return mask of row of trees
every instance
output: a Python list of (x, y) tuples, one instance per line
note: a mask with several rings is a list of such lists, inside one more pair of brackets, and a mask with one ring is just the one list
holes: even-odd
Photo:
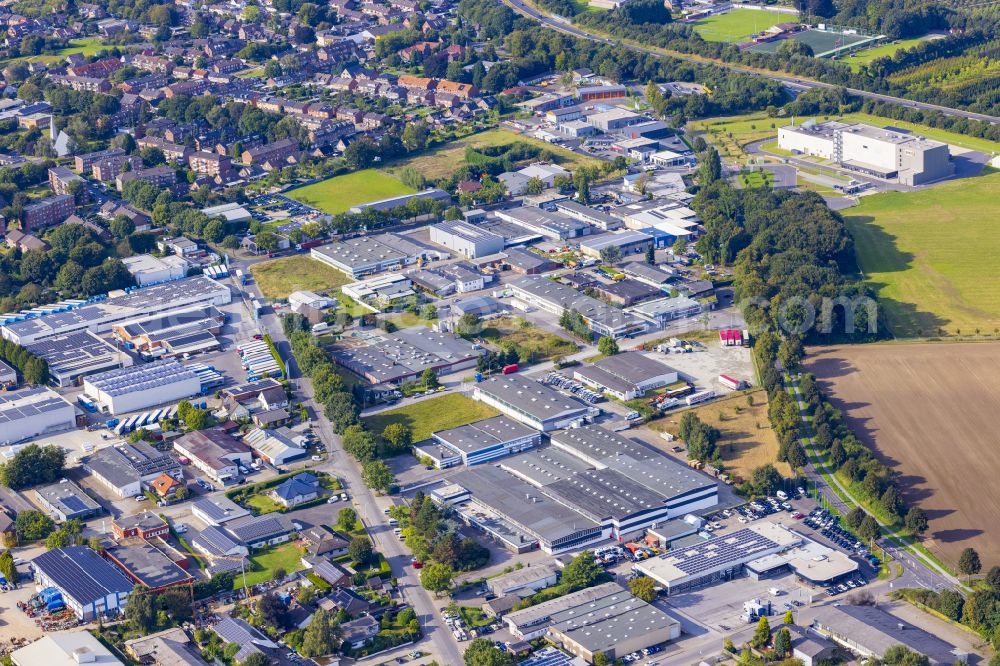
[(43, 385), (49, 380), (49, 369), (46, 361), (18, 344), (6, 339), (0, 339), (0, 359), (18, 371), (24, 382), (37, 385)]

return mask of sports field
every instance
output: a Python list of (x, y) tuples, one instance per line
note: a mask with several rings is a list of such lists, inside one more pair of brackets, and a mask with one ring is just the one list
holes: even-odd
[(331, 214), (343, 213), (355, 205), (402, 195), (413, 193), (413, 189), (406, 186), (395, 177), (374, 169), (368, 169), (332, 178), (287, 192), (287, 196)]
[(1000, 236), (996, 232), (996, 222), (1000, 215), (1000, 172), (946, 182), (918, 192), (890, 192), (864, 197), (846, 219), (854, 238), (859, 265), (867, 280), (875, 286), (883, 313), (894, 335), (898, 337), (948, 335), (995, 335), (1000, 329), (1000, 274), (997, 270), (997, 258), (1000, 254)]
[(694, 22), (695, 31), (706, 41), (727, 42), (733, 43), (740, 42), (779, 23), (797, 21), (797, 14), (763, 10), (747, 9), (736, 9), (725, 13), (716, 14)]
[(264, 296), (270, 299), (284, 299), (292, 292), (302, 290), (324, 293), (331, 293), (340, 287), (353, 281), (345, 274), (304, 254), (295, 255), (256, 264), (250, 267), (250, 272)]
[(906, 50), (919, 44), (926, 38), (913, 38), (915, 39), (900, 40), (856, 52), (839, 60), (850, 65), (853, 71), (860, 71), (861, 67), (869, 63), (878, 58), (894, 56), (897, 51), (902, 50)]
[[(847, 47), (868, 41), (873, 38), (867, 36), (815, 30), (805, 30), (786, 38), (794, 40), (809, 46), (815, 56), (820, 57), (829, 55), (835, 51), (840, 51)], [(752, 46), (749, 50), (766, 53), (775, 53), (783, 41), (779, 39), (771, 42), (766, 42)]]
[(1000, 410), (1000, 343), (928, 343), (859, 345), (810, 349), (805, 367), (815, 374), (837, 408), (841, 409), (853, 431), (875, 449), (884, 462), (900, 474), (899, 485), (907, 502), (918, 503), (927, 512), (930, 524), (925, 545), (953, 569), (963, 548), (971, 546), (978, 550), (985, 570), (1000, 563), (1000, 493), (990, 492), (1000, 471), (1000, 450), (995, 443), (995, 416)]

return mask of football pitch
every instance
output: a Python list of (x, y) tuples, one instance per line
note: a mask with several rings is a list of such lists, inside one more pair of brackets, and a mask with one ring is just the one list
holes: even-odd
[[(810, 47), (815, 57), (826, 57), (853, 46), (874, 40), (876, 38), (870, 36), (837, 32), (813, 30), (804, 30), (786, 38), (795, 40)], [(772, 53), (776, 52), (784, 39), (753, 45), (749, 50), (765, 53)]]

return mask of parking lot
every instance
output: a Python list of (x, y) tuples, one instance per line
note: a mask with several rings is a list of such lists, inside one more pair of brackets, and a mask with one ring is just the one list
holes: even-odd
[(718, 380), (719, 375), (726, 375), (739, 380), (750, 381), (755, 377), (750, 349), (742, 347), (722, 347), (716, 337), (716, 341), (693, 345), (694, 352), (677, 351), (671, 353), (647, 352), (651, 356), (677, 370), (681, 378), (695, 385), (696, 390), (711, 389), (724, 396), (730, 390), (723, 387)]

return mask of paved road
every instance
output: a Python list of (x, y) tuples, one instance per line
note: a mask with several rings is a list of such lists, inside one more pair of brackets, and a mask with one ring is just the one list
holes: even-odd
[[(316, 403), (312, 384), (308, 378), (300, 377), (278, 317), (272, 311), (261, 316), (261, 324), (267, 331), (284, 358), (290, 359), (292, 379), (304, 404), (315, 412), (314, 430), (329, 452), (328, 460), (317, 469), (331, 473), (341, 479), (359, 517), (366, 527), (376, 549), (385, 556), (390, 563), (402, 594), (417, 613), (426, 638), (418, 644), (422, 649), (431, 651), (442, 664), (463, 664), (462, 651), (453, 636), (441, 623), (431, 594), (421, 587), (417, 571), (408, 565), (412, 557), (385, 522), (382, 509), (392, 504), (388, 498), (377, 499), (372, 491), (362, 483), (359, 464), (343, 450), (340, 437), (334, 433), (330, 423), (323, 415), (322, 406)], [(237, 266), (245, 271), (250, 262), (237, 260), (231, 263), (234, 271)], [(261, 296), (255, 283), (243, 288), (249, 292)]]
[[(666, 56), (700, 65), (711, 64), (727, 69), (780, 82), (790, 89), (802, 91), (820, 87), (834, 89), (843, 87), (835, 85), (788, 75), (755, 70), (742, 65), (698, 58), (675, 52), (666, 53), (653, 49), (630, 44), (626, 44), (586, 32), (571, 24), (568, 20), (542, 13), (520, 0), (501, 0), (518, 13), (539, 22), (545, 27), (580, 38), (611, 45), (616, 45), (636, 52), (660, 56)], [(995, 124), (1000, 123), (1000, 117), (972, 112), (858, 89), (845, 88), (850, 94), (878, 101), (897, 104), (912, 108), (929, 111), (938, 111), (946, 115), (989, 122)]]

